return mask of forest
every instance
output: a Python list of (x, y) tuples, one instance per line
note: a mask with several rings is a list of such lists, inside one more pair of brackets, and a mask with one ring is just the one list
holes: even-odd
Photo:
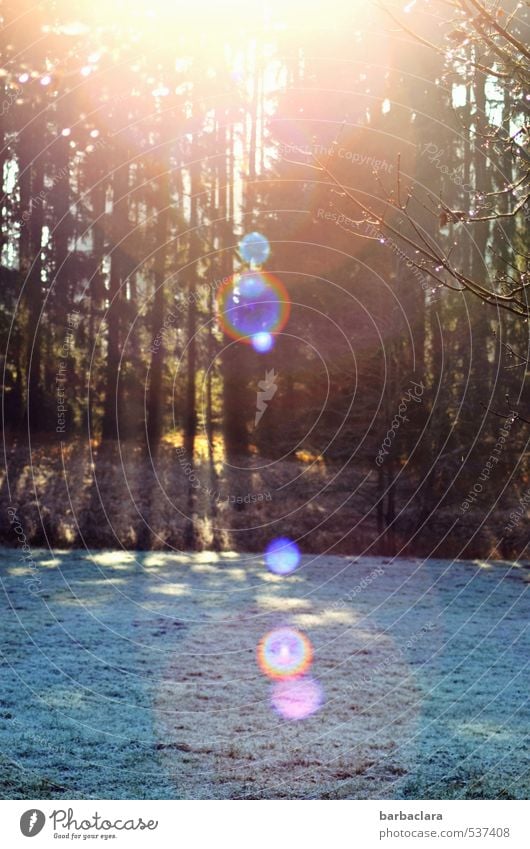
[[(420, 0), (356, 4), (282, 3), (168, 3), (3, 0), (0, 87), (2, 196), (0, 326), (3, 379), (2, 413), (4, 462), (0, 487), (0, 540), (18, 545), (13, 509), (27, 542), (37, 546), (178, 550), (261, 551), (274, 533), (296, 539), (302, 552), (526, 559), (530, 494), (528, 364), (529, 162), (529, 6), (512, 0)], [(247, 327), (241, 302), (262, 287), (270, 300), (260, 301), (265, 331)]]

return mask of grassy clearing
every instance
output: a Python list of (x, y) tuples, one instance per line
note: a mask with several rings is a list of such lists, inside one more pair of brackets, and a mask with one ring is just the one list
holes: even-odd
[[(258, 556), (229, 553), (164, 554), (157, 552), (33, 552), (42, 592), (32, 596), (24, 583), (31, 570), (19, 551), (2, 549), (0, 555), (3, 596), (0, 678), (1, 794), (10, 798), (529, 798), (530, 784), (528, 673), (530, 608), (525, 568), (509, 563), (429, 561), (304, 557), (301, 569), (287, 579), (268, 574)], [(323, 708), (303, 722), (281, 720), (270, 707), (270, 684), (256, 666), (255, 648), (264, 632), (279, 624), (290, 624), (306, 632), (315, 649), (312, 673), (326, 692)]]

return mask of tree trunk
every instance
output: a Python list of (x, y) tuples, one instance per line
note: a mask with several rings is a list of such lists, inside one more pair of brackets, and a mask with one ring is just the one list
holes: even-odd
[(154, 276), (154, 287), (155, 287), (151, 317), (151, 331), (153, 343), (151, 354), (149, 387), (147, 403), (147, 438), (150, 449), (156, 451), (161, 435), (162, 423), (162, 383), (164, 360), (164, 336), (163, 329), (165, 313), (165, 292), (164, 285), (166, 274), (168, 228), (168, 216), (170, 201), (170, 189), (169, 185), (170, 173), (169, 169), (159, 178), (159, 203), (156, 230), (156, 250)]
[(102, 434), (105, 441), (118, 439), (119, 416), (121, 411), (121, 391), (119, 370), (120, 356), (120, 339), (122, 292), (122, 287), (125, 277), (127, 264), (124, 254), (123, 241), (128, 231), (128, 178), (129, 174), (128, 155), (126, 150), (123, 154), (123, 160), (116, 169), (113, 176), (112, 241), (110, 280), (108, 297), (109, 303), (106, 313), (108, 330), (107, 337), (107, 354), (105, 384), (105, 396)]

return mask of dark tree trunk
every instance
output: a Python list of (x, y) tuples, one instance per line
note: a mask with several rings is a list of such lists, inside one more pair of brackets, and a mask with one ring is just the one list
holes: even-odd
[[(24, 245), (24, 252), (28, 251), (29, 255), (24, 256), (24, 264), (26, 272), (25, 288), (28, 311), (27, 327), (25, 332), (27, 348), (26, 369), (27, 398), (26, 407), (28, 422), (32, 428), (42, 429), (42, 407), (43, 397), (41, 383), (41, 350), (43, 314), (42, 254), (41, 247), (44, 213), (44, 158), (36, 148), (33, 137), (29, 146), (31, 159), (27, 166), (27, 181), (25, 181), (25, 191), (30, 188), (30, 195), (27, 210), (29, 217), (23, 231), (27, 231), (22, 241)], [(32, 128), (29, 132), (36, 133), (36, 129)]]
[(111, 227), (112, 241), (110, 280), (108, 297), (109, 303), (106, 315), (108, 329), (107, 338), (107, 353), (105, 383), (105, 396), (102, 435), (104, 440), (114, 440), (118, 438), (119, 428), (119, 418), (122, 406), (120, 400), (122, 389), (119, 376), (121, 311), (123, 297), (122, 288), (126, 274), (126, 261), (123, 242), (128, 232), (128, 186), (129, 167), (125, 151), (122, 160), (114, 172), (113, 185), (113, 202), (112, 213), (113, 219)]
[(163, 329), (165, 313), (165, 294), (164, 285), (166, 273), (168, 226), (168, 216), (170, 200), (170, 190), (169, 186), (170, 174), (169, 170), (159, 178), (159, 207), (156, 228), (156, 250), (154, 274), (154, 293), (151, 317), (151, 331), (153, 343), (150, 364), (149, 387), (147, 402), (147, 437), (150, 448), (155, 451), (161, 437), (162, 421), (162, 383), (164, 360), (164, 336)]

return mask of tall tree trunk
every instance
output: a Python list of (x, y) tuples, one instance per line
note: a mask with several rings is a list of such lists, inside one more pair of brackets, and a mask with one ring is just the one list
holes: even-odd
[[(186, 407), (184, 425), (184, 440), (185, 450), (192, 459), (194, 455), (197, 425), (196, 390), (197, 348), (196, 334), (197, 330), (197, 312), (196, 295), (197, 287), (196, 283), (198, 270), (197, 263), (199, 256), (199, 242), (197, 233), (198, 223), (198, 198), (199, 186), (198, 163), (194, 161), (191, 167), (191, 198), (190, 203), (188, 273), (187, 342)], [(192, 152), (192, 158), (196, 160), (197, 154)]]
[(158, 341), (153, 346), (151, 354), (149, 387), (147, 403), (147, 438), (151, 450), (156, 451), (161, 436), (162, 420), (162, 382), (165, 350), (163, 329), (165, 313), (165, 292), (164, 285), (166, 274), (168, 227), (168, 219), (170, 200), (170, 172), (169, 165), (167, 171), (161, 175), (158, 182), (159, 188), (158, 199), (159, 203), (156, 228), (156, 249), (154, 273), (154, 293), (151, 317), (151, 329), (152, 339)]
[[(89, 308), (87, 338), (87, 353), (89, 358), (96, 353), (94, 349), (96, 320), (101, 314), (101, 310), (105, 295), (103, 264), (105, 249), (105, 230), (104, 226), (105, 212), (106, 183), (103, 177), (104, 172), (102, 167), (96, 167), (93, 173), (93, 187), (91, 191), (92, 223), (91, 231), (92, 245), (89, 284), (88, 283)], [(96, 398), (97, 389), (92, 380), (87, 390), (87, 407), (84, 413), (86, 426), (93, 432), (97, 426), (93, 416), (93, 408), (98, 399)], [(87, 372), (91, 374), (93, 370), (95, 359), (91, 363), (89, 359), (86, 363)]]
[(121, 391), (119, 370), (120, 352), (121, 305), (123, 298), (122, 287), (126, 274), (127, 265), (124, 250), (123, 241), (127, 234), (129, 226), (128, 216), (129, 168), (127, 152), (123, 152), (123, 157), (113, 174), (113, 198), (111, 231), (112, 235), (111, 243), (112, 247), (109, 291), (108, 295), (109, 305), (106, 313), (108, 329), (107, 338), (107, 354), (105, 384), (105, 396), (102, 434), (104, 440), (114, 440), (118, 438), (118, 421), (121, 411)]
[[(247, 380), (247, 362), (245, 346), (241, 343), (234, 344), (234, 340), (225, 335), (224, 342), (223, 365), (224, 399), (224, 432), (225, 452), (229, 460), (246, 456), (248, 452), (248, 433), (246, 423), (249, 416), (249, 406)], [(243, 218), (245, 230), (252, 230), (252, 219), (255, 191), (254, 187), (256, 156), (256, 119), (257, 97), (254, 97), (250, 117), (250, 133), (247, 141), (248, 155), (247, 182), (245, 187)], [(234, 192), (235, 168), (233, 131), (228, 137), (227, 176), (227, 207), (228, 211), (227, 232), (227, 245), (234, 241)], [(233, 274), (233, 259), (227, 256), (227, 274)], [(257, 93), (257, 84), (254, 78), (254, 93)]]
[[(193, 470), (195, 466), (195, 444), (197, 429), (196, 382), (197, 360), (197, 306), (196, 301), (199, 249), (199, 239), (197, 230), (199, 222), (200, 160), (197, 129), (193, 136), (190, 173), (190, 200), (188, 272), (187, 347), (186, 403), (184, 423), (184, 449)], [(185, 545), (193, 551), (197, 546), (197, 528), (198, 494), (201, 490), (194, 487), (190, 476), (188, 483), (187, 523), (185, 531)]]
[[(488, 358), (488, 344), (491, 334), (488, 311), (480, 300), (473, 300), (473, 391), (470, 399), (475, 409), (480, 409), (480, 405), (488, 395), (490, 388), (491, 365)], [(486, 135), (488, 124), (486, 113), (486, 97), (485, 92), (486, 78), (484, 74), (477, 72), (474, 78), (475, 121), (474, 164), (477, 191), (486, 194), (489, 190), (489, 182), (486, 155), (482, 148), (482, 139)], [(490, 272), (486, 262), (487, 241), (489, 234), (489, 221), (478, 222), (471, 226), (469, 235), (473, 240), (471, 247), (471, 279), (479, 281), (484, 285)], [(471, 206), (472, 200), (467, 197), (466, 202)]]
[[(26, 368), (27, 396), (27, 418), (31, 427), (39, 428), (42, 426), (41, 355), (43, 291), (42, 276), (42, 234), (44, 215), (44, 161), (33, 136), (29, 146), (31, 158), (26, 167), (29, 177), (30, 195), (28, 209), (29, 218), (23, 230), (27, 232), (22, 240), (25, 244), (24, 251), (29, 250), (29, 256), (24, 256), (24, 265), (27, 271), (25, 285), (28, 310), (27, 326), (25, 331), (27, 346)], [(41, 136), (33, 126), (30, 132)], [(29, 184), (24, 181), (25, 187)]]

